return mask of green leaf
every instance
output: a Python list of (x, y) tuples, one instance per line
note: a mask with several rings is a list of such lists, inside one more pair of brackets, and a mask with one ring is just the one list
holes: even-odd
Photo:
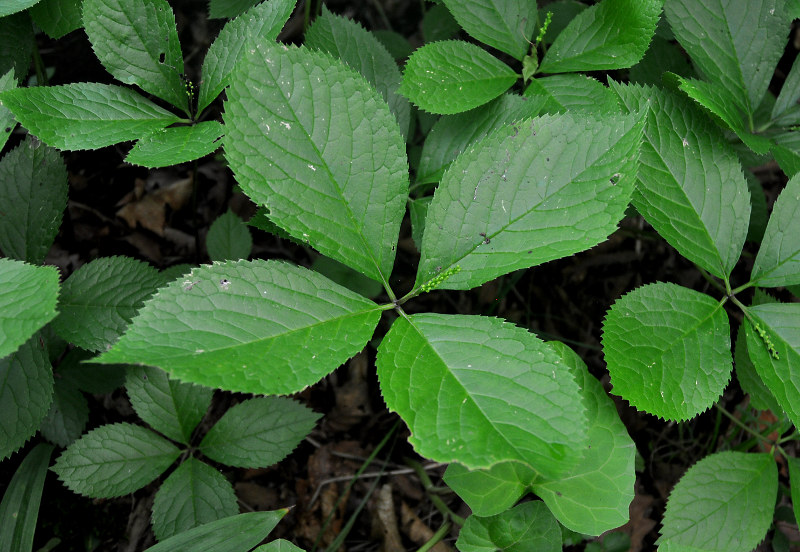
[(769, 219), (759, 251), (755, 260), (751, 275), (751, 282), (761, 287), (773, 287), (800, 284), (800, 174), (790, 179), (783, 191), (774, 203), (772, 213)]
[(398, 318), (380, 345), (376, 362), (381, 388), (388, 407), (402, 417), (412, 431), (409, 441), (420, 455), (439, 461), (460, 463), (470, 468), (487, 468), (504, 461), (517, 460), (548, 476), (557, 477), (568, 473), (580, 460), (573, 450), (586, 442), (587, 421), (577, 385), (554, 352), (533, 334), (499, 319), (479, 316), (426, 314)]
[(587, 111), (602, 115), (620, 112), (614, 95), (611, 90), (595, 79), (584, 75), (576, 74), (565, 74), (533, 79), (524, 92), (524, 96), (543, 104), (539, 111), (552, 114), (570, 111)]
[(144, 552), (248, 552), (268, 535), (288, 510), (283, 510), (244, 513), (214, 521), (178, 534), (163, 541), (149, 548)]
[[(256, 4), (261, 0), (209, 0), (209, 19), (222, 18), (232, 18), (238, 16)], [(269, 0), (271, 1), (266, 3), (274, 2), (274, 0)]]
[(28, 550), (33, 550), (34, 537), (45, 478), (53, 448), (50, 444), (40, 443), (28, 453), (15, 472), (5, 491), (0, 507), (0, 526), (3, 530), (0, 534), (0, 550), (11, 552), (22, 552)]
[(668, 500), (660, 537), (657, 542), (659, 551), (668, 552), (678, 552), (700, 550), (711, 552), (751, 552), (764, 537), (772, 521), (778, 486), (778, 474), (772, 454), (752, 454), (728, 451), (723, 451), (706, 457), (690, 468), (674, 488)]
[(537, 11), (536, 2), (525, 0), (508, 0), (499, 4), (492, 0), (443, 0), (445, 4), (461, 27), (474, 38), (519, 60), (524, 57), (530, 47), (537, 21)]
[(181, 76), (185, 70), (173, 12), (167, 0), (84, 0), (83, 10), (85, 31), (100, 62), (116, 78), (124, 83), (137, 85), (143, 90), (167, 101), (188, 114), (188, 94)]
[(0, 205), (5, 205), (0, 216), (0, 247), (7, 256), (35, 264), (42, 264), (52, 245), (61, 223), (63, 212), (67, 204), (67, 170), (59, 153), (55, 150), (40, 144), (28, 136), (24, 142), (6, 154), (0, 161)]
[(236, 496), (230, 482), (216, 469), (190, 456), (164, 482), (156, 493), (152, 508), (152, 520), (153, 530), (158, 540), (162, 541), (183, 532), (239, 513)]
[(630, 67), (640, 61), (645, 53), (655, 32), (662, 6), (664, 0), (604, 0), (578, 14), (558, 36), (546, 53), (540, 65), (540, 73), (558, 73), (620, 69)]
[(155, 291), (162, 281), (158, 271), (146, 263), (127, 257), (108, 257), (96, 259), (82, 266), (63, 282), (59, 304), (59, 315), (53, 323), (54, 330), (63, 338), (83, 348), (94, 351), (105, 350), (118, 340), (125, 331), (136, 312)]
[(422, 241), (428, 209), (434, 196), (425, 196), (416, 199), (410, 200), (408, 204), (411, 224), (412, 226), (412, 237), (418, 250), (421, 249)]
[(301, 404), (290, 399), (279, 397), (266, 397), (247, 400), (229, 409), (223, 416), (209, 431), (199, 445), (199, 449), (211, 459), (227, 465), (246, 468), (268, 467), (279, 462), (291, 452), (310, 433), (316, 422), (321, 416)]
[(348, 267), (325, 256), (319, 256), (312, 262), (311, 269), (321, 274), (334, 282), (366, 297), (370, 298), (374, 298), (378, 296), (384, 291), (381, 285)]
[(246, 224), (230, 209), (215, 220), (209, 229), (206, 239), (206, 247), (211, 261), (239, 260), (249, 258), (252, 247), (252, 237)]
[(189, 444), (193, 431), (201, 420), (210, 406), (213, 390), (209, 388), (170, 379), (164, 371), (158, 368), (130, 366), (128, 370), (125, 386), (132, 406), (141, 419), (147, 423), (155, 430), (176, 441)]
[(523, 121), (497, 130), (459, 156), (447, 170), (428, 210), (415, 288), (428, 284), (443, 272), (461, 267), (459, 271), (438, 286), (448, 289), (470, 289), (507, 272), (533, 266), (587, 249), (606, 239), (616, 228), (626, 209), (635, 181), (639, 144), (643, 123), (642, 118), (614, 116), (597, 119), (560, 114)]
[(641, 167), (638, 174), (638, 184), (632, 202), (653, 228), (685, 257), (722, 279), (727, 279), (739, 258), (747, 234), (750, 211), (749, 191), (738, 158), (727, 146), (721, 133), (685, 99), (656, 88), (613, 84), (613, 88), (628, 111), (648, 110), (641, 153)]
[(587, 410), (589, 440), (578, 466), (563, 478), (554, 480), (537, 479), (533, 482), (532, 491), (542, 499), (561, 524), (572, 530), (583, 534), (598, 535), (627, 523), (629, 519), (629, 507), (634, 496), (636, 448), (617, 412), (616, 407), (599, 382), (589, 372), (584, 362), (567, 346), (557, 341), (549, 344), (577, 376)]
[(411, 116), (410, 104), (407, 99), (397, 93), (402, 80), (402, 75), (392, 57), (376, 37), (355, 21), (338, 16), (323, 8), (323, 12), (305, 34), (305, 46), (323, 51), (340, 59), (362, 75), (374, 86), (384, 99), (397, 120), (403, 135), (407, 137)]
[(304, 552), (303, 550), (292, 543), (283, 539), (279, 539), (258, 547), (252, 552)]
[(771, 119), (776, 120), (780, 125), (789, 126), (786, 124), (798, 124), (797, 118), (798, 102), (800, 99), (800, 59), (795, 58), (791, 69), (786, 77), (784, 83), (772, 109), (771, 114)]
[(0, 6), (0, 17), (4, 17), (11, 14), (22, 11), (36, 4), (40, 0), (5, 0)]
[(662, 85), (662, 77), (665, 72), (669, 72), (686, 77), (694, 77), (695, 73), (688, 59), (678, 45), (656, 35), (642, 60), (629, 69), (629, 79), (631, 83), (642, 85), (649, 85), (658, 87)]
[(539, 23), (536, 30), (540, 32), (540, 25), (546, 20), (548, 12), (552, 13), (551, 22), (542, 40), (544, 44), (548, 45), (552, 44), (557, 37), (579, 13), (585, 10), (588, 6), (576, 0), (556, 0), (549, 3), (545, 6), (539, 9)]
[(13, 70), (17, 80), (21, 81), (26, 78), (29, 72), (34, 44), (34, 34), (30, 19), (27, 14), (20, 13), (0, 18), (0, 74), (6, 74), (9, 70)]
[(759, 179), (748, 171), (745, 175), (750, 195), (751, 209), (750, 220), (746, 240), (760, 244), (764, 235), (768, 221), (767, 205), (763, 187)]
[(51, 469), (55, 472), (68, 488), (77, 493), (96, 498), (112, 498), (131, 493), (148, 484), (166, 470), (180, 456), (180, 450), (167, 440), (142, 427), (126, 423), (117, 423), (102, 426), (87, 433), (64, 450)]
[(474, 515), (469, 517), (460, 532), (456, 545), (461, 552), (495, 552), (499, 550), (506, 552), (560, 552), (562, 548), (561, 530), (558, 523), (542, 501), (529, 501), (492, 517), (478, 517)]
[[(0, 103), (0, 150), (2, 150), (16, 125), (16, 121), (12, 112)], [(17, 87), (17, 82), (12, 68), (4, 74), (0, 75), (0, 93)], [(0, 22), (0, 27), (3, 25)]]
[(249, 52), (233, 74), (224, 116), (227, 131), (224, 141), (226, 156), (242, 189), (257, 203), (268, 207), (270, 219), (296, 238), (308, 242), (322, 253), (341, 262), (386, 285), (394, 262), (396, 243), (408, 193), (408, 179), (404, 140), (395, 120), (384, 101), (362, 77), (338, 61), (318, 52), (276, 45), (261, 41)]
[(431, 43), (451, 39), (461, 31), (461, 27), (443, 3), (439, 3), (426, 10), (423, 16), (421, 24), (421, 28), (425, 43)]
[(800, 519), (800, 460), (792, 456), (787, 456), (786, 459), (789, 470), (789, 475), (791, 498), (796, 521)]
[(125, 161), (131, 164), (154, 168), (170, 166), (198, 159), (214, 152), (221, 146), (220, 140), (224, 133), (224, 127), (217, 121), (205, 121), (191, 126), (173, 127), (157, 130), (151, 134), (140, 138), (127, 155)]
[(70, 383), (79, 389), (90, 393), (101, 394), (109, 393), (123, 385), (126, 373), (126, 367), (121, 365), (99, 365), (82, 363), (95, 355), (90, 352), (76, 347), (69, 351), (59, 364), (57, 369), (57, 373), (60, 380)]
[(65, 447), (80, 437), (89, 420), (89, 408), (87, 400), (81, 392), (71, 383), (58, 380), (54, 388), (53, 401), (39, 428), (43, 436), (49, 441), (61, 447)]
[(10, 90), (0, 94), (0, 102), (13, 112), (18, 121), (48, 145), (65, 150), (94, 149), (124, 141), (136, 139), (176, 122), (179, 118), (154, 104), (132, 90), (118, 86), (93, 83), (75, 83), (69, 85), (46, 87), (38, 87)]
[(122, 363), (143, 364), (161, 367), (180, 380), (228, 390), (265, 394), (287, 394), (299, 391), (314, 383), (361, 350), (371, 337), (380, 317), (381, 307), (309, 270), (278, 261), (231, 262), (196, 268), (184, 280), (176, 280), (160, 290), (140, 311), (128, 331), (112, 349), (94, 360), (103, 363)]
[[(257, 37), (267, 40), (275, 40), (294, 9), (296, 0), (269, 0), (252, 7), (248, 12), (227, 23), (209, 48), (201, 69), (201, 82), (198, 101), (197, 112), (202, 112), (222, 91), (229, 83), (230, 75), (235, 65), (242, 57), (246, 47)], [(214, 14), (214, 1), (210, 7)], [(249, 5), (255, 3), (248, 0)], [(230, 17), (227, 15), (218, 17)]]
[(732, 367), (730, 332), (727, 315), (721, 304), (707, 295), (673, 284), (659, 282), (637, 288), (616, 301), (607, 314), (603, 327), (602, 345), (614, 392), (639, 409), (666, 419), (680, 421), (689, 419), (709, 408), (721, 395), (730, 378)]
[(749, 405), (758, 410), (769, 410), (779, 415), (783, 410), (758, 374), (747, 349), (746, 332), (744, 326), (740, 326), (735, 342), (734, 353), (734, 360), (736, 375), (742, 389), (750, 398)]
[(497, 97), (514, 84), (519, 76), (509, 67), (478, 46), (463, 41), (452, 40), (430, 43), (416, 50), (409, 58), (406, 64), (402, 83), (399, 92), (420, 108), (432, 113), (443, 114), (451, 114), (463, 112), (484, 104)]
[(402, 35), (394, 31), (377, 29), (370, 32), (379, 40), (394, 59), (399, 62), (403, 62), (414, 50), (408, 40)]
[(56, 316), (56, 306), (59, 290), (58, 280), (60, 275), (55, 267), (35, 266), (9, 259), (0, 259), (0, 358), (5, 357), (15, 351), (37, 331)]
[(82, 11), (83, 0), (41, 0), (29, 10), (31, 17), (38, 27), (42, 29), (50, 38), (57, 39), (83, 26)]
[(489, 469), (471, 470), (460, 464), (454, 463), (449, 464), (444, 475), (444, 482), (463, 499), (476, 516), (487, 517), (499, 514), (507, 510), (517, 502), (526, 492), (530, 484), (536, 477), (536, 472), (521, 463), (513, 461), (496, 464)]

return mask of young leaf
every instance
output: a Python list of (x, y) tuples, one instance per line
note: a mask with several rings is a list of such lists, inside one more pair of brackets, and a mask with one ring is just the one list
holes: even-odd
[(571, 111), (590, 111), (602, 116), (611, 113), (620, 113), (615, 97), (612, 91), (594, 78), (578, 74), (565, 74), (533, 79), (524, 92), (525, 97), (543, 104), (539, 112), (552, 114)]
[[(2, 150), (16, 125), (16, 121), (12, 112), (0, 103), (0, 150)], [(0, 94), (5, 91), (15, 88), (17, 84), (13, 69), (9, 69), (5, 74), (0, 75)]]
[(783, 410), (758, 374), (747, 349), (746, 330), (744, 325), (738, 329), (734, 347), (734, 362), (736, 375), (742, 389), (750, 398), (749, 406), (759, 410), (770, 410), (774, 413), (779, 413)]
[(724, 451), (706, 457), (690, 468), (674, 488), (669, 497), (658, 544), (659, 550), (674, 551), (702, 550), (709, 552), (751, 552), (764, 537), (772, 521), (778, 486), (778, 474), (772, 454), (759, 454)]
[(248, 552), (266, 537), (289, 510), (283, 510), (244, 513), (214, 521), (180, 533), (161, 542), (149, 548), (144, 552)]
[(444, 315), (424, 313), (397, 319), (380, 345), (376, 362), (381, 388), (388, 407), (402, 417), (412, 431), (409, 441), (421, 455), (439, 461), (460, 463), (470, 468), (487, 468), (504, 461), (517, 460), (550, 477), (566, 475), (581, 459), (574, 451), (583, 447), (586, 440), (587, 420), (577, 384), (556, 354), (533, 334), (499, 319), (479, 316)]
[(180, 450), (167, 440), (142, 427), (126, 423), (117, 423), (102, 426), (87, 433), (64, 450), (51, 469), (55, 472), (68, 488), (77, 493), (96, 498), (111, 498), (131, 493), (146, 485), (166, 470), (180, 456)]
[(499, 4), (492, 0), (443, 0), (445, 4), (456, 20), (465, 31), (478, 40), (510, 55), (518, 60), (522, 59), (530, 47), (537, 21), (537, 7), (535, 1), (521, 0), (508, 0)]
[(216, 151), (221, 145), (220, 139), (224, 133), (224, 127), (217, 121), (205, 121), (191, 126), (173, 127), (157, 130), (151, 134), (140, 138), (125, 158), (126, 162), (151, 168), (170, 166), (198, 159)]
[(270, 219), (294, 237), (310, 243), (322, 253), (343, 263), (382, 283), (387, 283), (394, 261), (396, 243), (408, 193), (408, 180), (404, 141), (394, 118), (385, 102), (361, 76), (339, 62), (322, 53), (259, 41), (233, 73), (224, 115), (227, 132), (224, 141), (226, 156), (242, 188), (255, 202), (269, 207)]
[(461, 552), (495, 552), (499, 550), (506, 552), (560, 552), (562, 548), (561, 530), (556, 520), (542, 501), (530, 501), (491, 517), (480, 517), (473, 515), (469, 517), (460, 532), (456, 545)]
[(66, 150), (94, 149), (124, 141), (136, 139), (176, 122), (179, 118), (151, 102), (132, 90), (118, 86), (93, 83), (75, 83), (70, 85), (13, 89), (0, 94), (0, 102), (12, 112), (20, 123), (48, 145)]
[(47, 35), (54, 39), (58, 39), (71, 32), (83, 26), (82, 13), (82, 6), (83, 0), (41, 0), (34, 6), (29, 9), (29, 14), (38, 27), (42, 29)]
[(147, 423), (155, 430), (176, 441), (189, 444), (192, 433), (210, 406), (213, 390), (209, 388), (170, 379), (164, 371), (158, 368), (130, 366), (128, 370), (125, 386), (132, 406), (141, 419)]
[(608, 312), (603, 325), (602, 345), (614, 392), (639, 409), (666, 419), (681, 421), (691, 418), (710, 407), (721, 395), (730, 378), (732, 367), (730, 332), (727, 315), (719, 302), (704, 294), (673, 284), (658, 282), (637, 288), (617, 300)]
[(33, 27), (27, 14), (21, 13), (0, 18), (0, 74), (6, 74), (9, 70), (13, 70), (17, 80), (21, 81), (27, 77), (30, 68), (31, 56), (35, 42), (34, 37)]
[(304, 552), (304, 551), (292, 543), (283, 539), (279, 539), (258, 547), (252, 552)]
[(14, 352), (38, 330), (56, 316), (56, 304), (59, 292), (58, 271), (54, 267), (34, 266), (9, 259), (0, 259), (0, 283), (2, 287), (0, 294), (0, 359)]
[(754, 263), (751, 275), (751, 282), (761, 287), (773, 287), (800, 284), (800, 174), (790, 179), (783, 191), (774, 203), (772, 213), (769, 219), (759, 251)]
[(245, 259), (249, 257), (252, 249), (252, 237), (246, 224), (232, 211), (229, 210), (214, 221), (209, 229), (206, 239), (206, 247), (211, 261), (220, 261)]
[(431, 113), (442, 114), (455, 114), (475, 108), (497, 97), (508, 89), (517, 80), (518, 75), (509, 67), (478, 46), (463, 41), (452, 40), (430, 43), (416, 50), (409, 58), (406, 64), (402, 84), (398, 92), (422, 109)]
[(127, 84), (133, 84), (188, 113), (188, 94), (181, 76), (185, 70), (173, 12), (167, 0), (84, 0), (83, 9), (85, 31), (100, 62), (117, 79)]
[(620, 69), (630, 67), (642, 59), (655, 32), (662, 6), (664, 0), (604, 0), (578, 14), (558, 36), (543, 58), (539, 70), (544, 73), (558, 73)]
[(152, 524), (156, 538), (160, 541), (207, 523), (238, 514), (239, 509), (233, 487), (229, 481), (216, 469), (190, 456), (164, 482), (156, 494), (152, 508)]
[(633, 204), (658, 233), (687, 258), (720, 278), (727, 279), (739, 258), (747, 234), (750, 211), (749, 191), (738, 158), (726, 145), (723, 135), (687, 100), (656, 88), (615, 84), (611, 85), (627, 110), (632, 112), (647, 109), (647, 116), (641, 153), (641, 167), (638, 174), (639, 183), (633, 195)]
[(5, 155), (0, 162), (0, 205), (6, 206), (0, 218), (0, 248), (6, 256), (35, 264), (42, 264), (52, 245), (61, 223), (63, 212), (67, 204), (67, 170), (59, 153), (53, 149), (38, 143), (29, 136), (25, 141)]
[(458, 266), (460, 271), (441, 282), (438, 287), (449, 289), (470, 289), (507, 272), (533, 266), (587, 249), (605, 239), (614, 231), (626, 208), (634, 185), (643, 117), (613, 116), (597, 119), (560, 114), (528, 120), (498, 129), (458, 157), (446, 172), (429, 208), (415, 288), (427, 285), (439, 275)]
[(372, 335), (380, 317), (381, 308), (374, 303), (306, 269), (278, 261), (231, 262), (196, 268), (185, 279), (174, 281), (157, 293), (140, 311), (127, 332), (111, 350), (94, 360), (101, 363), (128, 363), (159, 366), (181, 380), (226, 390), (265, 394), (287, 394), (296, 392), (314, 383), (361, 350)]
[(18, 551), (33, 550), (34, 537), (45, 478), (51, 455), (54, 447), (44, 443), (40, 443), (28, 453), (15, 472), (5, 491), (0, 507), (0, 526), (3, 530), (0, 534), (0, 550), (7, 551)]
[(59, 315), (53, 323), (54, 330), (63, 338), (83, 348), (94, 351), (104, 350), (111, 346), (124, 332), (136, 312), (156, 290), (161, 281), (158, 271), (146, 263), (127, 257), (108, 257), (94, 260), (82, 266), (64, 281), (59, 302)]
[(22, 11), (36, 4), (40, 0), (5, 0), (0, 7), (0, 17), (2, 17)]
[(499, 514), (507, 510), (517, 502), (526, 492), (530, 484), (537, 476), (536, 472), (523, 464), (515, 461), (498, 463), (488, 469), (470, 470), (462, 465), (455, 463), (449, 464), (444, 475), (444, 482), (464, 500), (476, 516), (487, 517)]
[(61, 447), (65, 447), (80, 437), (89, 419), (89, 407), (86, 398), (73, 384), (59, 380), (54, 387), (53, 401), (39, 428), (43, 436), (49, 441)]
[(291, 399), (279, 397), (266, 397), (247, 400), (229, 409), (223, 416), (208, 432), (199, 446), (200, 450), (211, 459), (227, 465), (248, 468), (267, 467), (280, 461), (290, 453), (308, 434), (321, 416)]

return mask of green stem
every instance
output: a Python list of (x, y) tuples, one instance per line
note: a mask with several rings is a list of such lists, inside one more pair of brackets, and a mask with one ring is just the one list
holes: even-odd
[(768, 443), (773, 446), (777, 446), (772, 440), (762, 435), (756, 431), (746, 425), (718, 404), (714, 403), (717, 410), (727, 417), (736, 425), (746, 432), (752, 435), (757, 439), (763, 442)]
[(434, 505), (442, 514), (446, 518), (448, 518), (458, 525), (463, 526), (466, 520), (459, 516), (449, 508), (437, 494), (438, 489), (433, 484), (430, 478), (422, 465), (414, 460), (406, 457), (405, 463), (415, 471), (419, 478), (429, 498)]
[(450, 523), (445, 522), (432, 536), (423, 546), (418, 549), (418, 552), (426, 552), (430, 550), (444, 538), (450, 528)]
[(755, 286), (756, 282), (752, 281), (750, 281), (736, 288), (735, 288), (731, 291), (731, 295), (734, 295), (739, 293), (751, 287)]
[(45, 67), (39, 51), (38, 44), (34, 43), (33, 54), (34, 64), (37, 80), (37, 84), (40, 86), (45, 86), (48, 84), (48, 80)]
[(725, 281), (725, 287), (717, 281), (717, 279), (701, 267), (695, 265), (698, 269), (703, 277), (713, 286), (721, 292), (727, 294), (727, 292), (730, 288), (727, 279)]

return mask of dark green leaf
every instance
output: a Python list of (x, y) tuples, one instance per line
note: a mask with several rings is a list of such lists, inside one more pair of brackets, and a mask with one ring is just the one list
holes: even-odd
[(218, 261), (247, 259), (250, 255), (252, 247), (252, 237), (246, 224), (232, 211), (229, 210), (214, 221), (209, 229), (206, 239), (206, 246), (209, 257), (213, 261)]
[(4, 552), (22, 552), (32, 550), (44, 483), (53, 447), (48, 444), (40, 443), (28, 453), (15, 472), (5, 491), (0, 507), (0, 525), (3, 529), (0, 533), (0, 549)]

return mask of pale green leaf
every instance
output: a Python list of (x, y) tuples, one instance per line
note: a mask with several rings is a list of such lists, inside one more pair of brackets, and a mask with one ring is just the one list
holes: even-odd
[(540, 71), (544, 73), (558, 73), (620, 69), (630, 67), (640, 61), (644, 55), (654, 34), (664, 0), (604, 0), (580, 12), (558, 36), (547, 51), (540, 65)]
[[(0, 151), (2, 150), (16, 125), (16, 121), (12, 112), (0, 102)], [(0, 93), (17, 87), (17, 82), (15, 78), (13, 69), (9, 69), (5, 74), (0, 74)]]
[(388, 407), (400, 415), (412, 431), (409, 441), (421, 455), (439, 461), (460, 463), (469, 468), (487, 468), (504, 461), (517, 460), (548, 476), (557, 477), (567, 474), (581, 460), (573, 451), (585, 445), (587, 423), (579, 389), (572, 375), (555, 353), (535, 336), (520, 328), (495, 318), (476, 316), (418, 314), (397, 319), (380, 345), (376, 362), (381, 388)]
[(0, 504), (0, 526), (3, 530), (0, 534), (0, 550), (11, 552), (20, 552), (33, 550), (33, 545), (42, 492), (53, 447), (48, 444), (40, 443), (28, 453), (15, 472), (7, 486)]
[(276, 45), (261, 40), (234, 71), (225, 108), (225, 154), (241, 187), (255, 202), (269, 207), (269, 218), (294, 237), (308, 242), (322, 253), (343, 263), (382, 283), (387, 283), (394, 262), (396, 243), (408, 193), (408, 179), (404, 140), (395, 120), (382, 98), (362, 77), (338, 61), (320, 52)]
[(158, 271), (146, 263), (127, 257), (109, 257), (96, 259), (82, 266), (64, 281), (59, 300), (59, 315), (53, 323), (54, 330), (63, 338), (85, 349), (95, 351), (106, 350), (124, 333), (135, 313), (156, 290), (162, 281)]
[(87, 400), (81, 392), (71, 383), (57, 380), (54, 390), (53, 401), (48, 412), (42, 421), (39, 429), (42, 435), (49, 441), (61, 447), (65, 447), (80, 437), (89, 420), (89, 408)]
[(54, 39), (58, 39), (69, 33), (83, 27), (82, 10), (83, 0), (42, 0), (29, 10), (31, 17), (38, 27), (42, 29), (47, 35)]
[[(208, 5), (210, 19), (223, 18), (232, 18), (237, 16), (260, 2), (260, 0), (209, 0)], [(270, 0), (266, 4), (275, 0)]]
[(207, 523), (238, 514), (239, 508), (232, 484), (216, 469), (190, 456), (164, 482), (155, 495), (152, 508), (152, 525), (156, 538), (160, 541)]
[(456, 545), (461, 552), (496, 552), (500, 550), (504, 552), (560, 552), (562, 548), (561, 530), (556, 520), (542, 501), (531, 501), (519, 505), (504, 512), (490, 517), (480, 517), (473, 515), (469, 517), (460, 532)]
[(463, 499), (470, 508), (473, 514), (478, 516), (487, 517), (499, 514), (513, 506), (526, 492), (530, 484), (536, 477), (536, 472), (530, 468), (518, 462), (504, 462), (495, 465), (488, 469), (470, 470), (462, 465), (455, 463), (449, 464), (444, 475), (444, 482)]
[(552, 114), (570, 111), (576, 111), (593, 112), (598, 115), (606, 115), (610, 113), (619, 113), (620, 109), (611, 90), (595, 79), (584, 75), (576, 74), (565, 74), (533, 79), (524, 92), (524, 96), (543, 104), (539, 112)]
[(0, 18), (0, 74), (6, 74), (9, 70), (13, 70), (17, 80), (21, 82), (27, 77), (30, 68), (32, 51), (35, 44), (33, 27), (27, 14), (20, 13)]
[(279, 539), (258, 547), (252, 552), (304, 552), (303, 550), (287, 540)]
[(734, 351), (734, 362), (736, 375), (742, 389), (750, 398), (749, 405), (758, 410), (769, 410), (777, 414), (783, 411), (772, 394), (761, 379), (757, 372), (748, 352), (745, 326), (740, 326), (735, 342)]
[(213, 390), (209, 388), (170, 379), (163, 370), (154, 367), (132, 366), (128, 369), (125, 385), (132, 406), (141, 419), (147, 423), (154, 429), (173, 440), (189, 444), (193, 431), (201, 420), (210, 406)]
[(790, 180), (775, 202), (751, 274), (751, 281), (761, 287), (773, 287), (800, 284), (800, 175), (796, 175)]
[(512, 69), (476, 45), (461, 41), (452, 40), (431, 43), (419, 48), (411, 55), (406, 63), (403, 79), (399, 92), (420, 108), (431, 113), (444, 114), (453, 114), (469, 110), (486, 103), (502, 94), (517, 80), (518, 76)]
[(800, 459), (788, 455), (786, 458), (789, 470), (789, 477), (791, 498), (796, 520), (800, 520)]
[(126, 162), (151, 168), (170, 166), (198, 159), (214, 152), (221, 146), (220, 140), (224, 133), (224, 127), (217, 121), (205, 121), (191, 126), (173, 127), (157, 130), (151, 134), (140, 138), (125, 158)]
[(287, 394), (299, 391), (316, 382), (361, 350), (371, 337), (380, 317), (381, 307), (309, 270), (278, 261), (231, 262), (196, 268), (186, 278), (174, 281), (157, 293), (139, 312), (128, 331), (112, 349), (95, 360), (102, 363), (126, 363), (158, 366), (180, 380), (228, 390), (265, 394)]
[(5, 357), (15, 351), (39, 329), (56, 316), (56, 306), (59, 290), (59, 273), (55, 267), (35, 266), (9, 259), (0, 259), (0, 358)]
[(51, 469), (55, 472), (68, 488), (77, 493), (96, 498), (111, 498), (131, 493), (146, 485), (166, 470), (180, 456), (180, 450), (167, 440), (142, 427), (126, 423), (117, 423), (102, 426), (87, 433), (64, 450)]
[(11, 14), (22, 11), (36, 4), (40, 0), (4, 0), (0, 6), (0, 17), (4, 17)]
[(246, 224), (232, 211), (229, 210), (214, 221), (210, 227), (206, 239), (206, 246), (209, 257), (213, 261), (220, 261), (245, 259), (249, 257), (252, 249), (252, 237)]
[(123, 83), (137, 85), (143, 90), (167, 101), (188, 114), (189, 95), (181, 76), (184, 71), (183, 59), (172, 9), (166, 0), (84, 0), (83, 7), (85, 31), (99, 60), (112, 75)]
[(643, 118), (631, 116), (610, 116), (599, 119), (561, 114), (526, 120), (497, 130), (459, 156), (445, 173), (428, 211), (416, 284), (417, 289), (433, 280), (444, 271), (460, 270), (437, 286), (448, 289), (469, 289), (508, 272), (533, 266), (587, 249), (606, 239), (616, 228), (625, 211), (634, 186)]
[(778, 475), (775, 462), (771, 454), (760, 454), (723, 451), (706, 457), (690, 468), (673, 489), (668, 500), (658, 543), (659, 552), (686, 552), (693, 551), (716, 552), (751, 552), (765, 536), (772, 521), (778, 486)]
[(244, 513), (214, 521), (180, 533), (161, 542), (149, 548), (144, 552), (248, 552), (266, 537), (289, 510), (280, 510)]
[(616, 301), (607, 314), (603, 326), (602, 344), (614, 394), (621, 396), (638, 409), (671, 420), (682, 421), (693, 417), (709, 408), (721, 395), (731, 376), (732, 366), (730, 332), (727, 315), (721, 303), (704, 294), (673, 284), (659, 282), (637, 288)]
[(647, 110), (637, 187), (633, 195), (633, 204), (658, 233), (685, 257), (722, 279), (729, 276), (739, 258), (748, 230), (750, 210), (749, 190), (738, 159), (716, 127), (686, 99), (656, 88), (613, 84), (613, 88), (628, 111)]
[(506, 53), (518, 60), (522, 59), (529, 50), (537, 20), (537, 9), (536, 2), (531, 0), (508, 0), (499, 3), (494, 0), (444, 0), (444, 3), (461, 27), (474, 38), (488, 45)]
[(180, 118), (161, 108), (130, 89), (117, 86), (92, 83), (76, 83), (68, 85), (48, 87), (38, 87), (10, 90), (0, 94), (0, 102), (12, 112), (20, 123), (48, 145), (65, 150), (94, 149), (124, 141), (136, 139), (176, 122)]
[(223, 416), (209, 431), (198, 447), (204, 454), (213, 460), (227, 465), (248, 468), (268, 467), (279, 462), (293, 450), (310, 432), (321, 415), (290, 399), (281, 397), (266, 397), (247, 400), (229, 409)]

